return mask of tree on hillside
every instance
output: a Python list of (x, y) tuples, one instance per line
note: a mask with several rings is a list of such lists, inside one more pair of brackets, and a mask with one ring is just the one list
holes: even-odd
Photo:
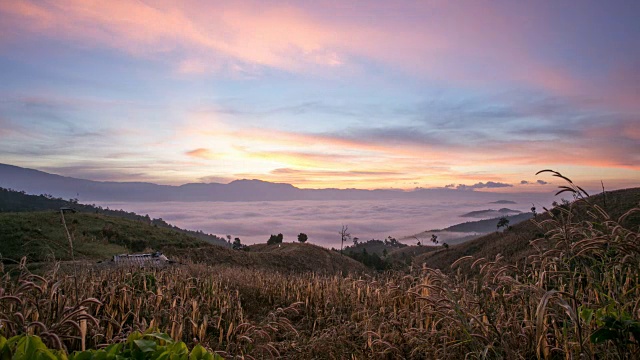
[(508, 228), (509, 224), (509, 220), (505, 217), (501, 217), (498, 221), (497, 226), (498, 231), (501, 227)]
[(279, 235), (274, 235), (272, 234), (267, 242), (268, 245), (279, 244), (281, 244), (283, 241), (283, 234), (281, 233), (277, 234)]
[(381, 258), (378, 254), (374, 252), (370, 254), (369, 253), (366, 248), (363, 248), (361, 252), (355, 252), (351, 250), (346, 254), (355, 260), (360, 262), (366, 266), (372, 268), (376, 270), (382, 271), (389, 268), (391, 265)]
[(349, 240), (351, 238), (351, 234), (349, 233), (348, 232), (348, 226), (343, 224), (341, 230), (339, 234), (341, 235), (341, 251), (340, 249), (341, 255), (343, 250), (343, 245), (345, 241)]
[(530, 209), (533, 214), (534, 217), (538, 216), (537, 215), (537, 211), (535, 210), (537, 210), (535, 206), (536, 205), (532, 203), (532, 205), (531, 209)]
[(400, 244), (397, 240), (397, 239), (389, 235), (385, 241), (385, 245), (389, 245), (395, 247), (395, 246), (399, 246)]
[(233, 244), (233, 248), (234, 250), (238, 250), (242, 248), (242, 246), (240, 238), (236, 237), (234, 240)]
[(307, 234), (303, 233), (299, 233), (301, 234), (298, 234), (298, 241), (301, 243), (305, 243), (308, 239), (308, 238)]

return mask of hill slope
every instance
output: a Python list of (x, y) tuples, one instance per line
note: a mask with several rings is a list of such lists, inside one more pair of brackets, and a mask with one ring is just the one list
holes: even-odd
[(285, 272), (310, 272), (330, 274), (364, 273), (368, 271), (364, 265), (352, 259), (316, 245), (293, 243), (283, 243), (279, 246), (262, 244), (249, 246), (247, 251), (241, 251), (212, 246), (203, 246), (196, 249), (172, 247), (165, 248), (166, 253), (180, 258), (189, 261), (214, 265), (227, 265)]
[[(210, 244), (183, 233), (137, 221), (93, 213), (65, 213), (65, 222), (74, 239), (74, 251), (76, 259), (97, 260), (107, 260), (110, 256), (120, 253), (143, 251), (147, 248), (161, 250), (167, 246), (191, 248)], [(62, 224), (60, 212), (53, 211), (0, 213), (0, 252), (4, 258), (18, 260), (25, 255), (30, 263), (50, 260), (70, 260), (71, 256), (66, 232)]]
[(370, 254), (377, 254), (378, 256), (382, 256), (400, 248), (407, 247), (408, 245), (399, 242), (394, 238), (392, 243), (387, 240), (379, 240), (371, 239), (373, 240), (363, 241), (356, 244), (344, 247), (343, 251), (345, 254), (354, 253), (360, 253), (364, 251)]
[[(259, 246), (253, 251), (239, 251), (211, 244), (207, 242), (177, 231), (137, 221), (92, 213), (66, 213), (65, 220), (68, 228), (73, 237), (75, 259), (91, 262), (106, 260), (117, 254), (147, 250), (161, 250), (171, 258), (217, 265), (224, 265), (292, 272), (346, 273), (365, 272), (366, 268), (361, 264), (345, 256), (341, 256), (318, 246), (307, 244), (285, 244), (279, 249), (261, 250)], [(59, 212), (45, 211), (40, 212), (0, 213), (0, 257), (4, 263), (13, 264), (25, 255), (29, 263), (43, 262), (53, 260), (67, 261), (71, 260), (68, 241)]]
[[(530, 221), (524, 221), (513, 226), (511, 230), (503, 232), (495, 232), (465, 243), (453, 246), (448, 249), (443, 249), (418, 256), (414, 259), (414, 264), (425, 264), (430, 267), (445, 270), (449, 270), (449, 265), (461, 257), (466, 256), (493, 258), (498, 254), (503, 255), (508, 263), (521, 263), (535, 251), (529, 242), (544, 235), (542, 230)], [(607, 211), (612, 218), (616, 219), (632, 208), (640, 205), (640, 188), (627, 189), (612, 191), (590, 197), (589, 201), (600, 206)], [(627, 218), (624, 225), (634, 228), (640, 227), (640, 214), (635, 214)], [(535, 220), (539, 222), (549, 218), (548, 213), (536, 215)], [(584, 208), (578, 206), (575, 211), (581, 216), (586, 217)]]
[(259, 259), (268, 259), (273, 256), (275, 261), (270, 262), (275, 265), (283, 261), (292, 264), (299, 268), (308, 268), (309, 270), (320, 269), (328, 269), (322, 271), (332, 270), (329, 272), (364, 272), (367, 268), (360, 263), (352, 259), (347, 256), (343, 256), (338, 253), (316, 245), (307, 243), (282, 243), (281, 246), (274, 245), (258, 244), (249, 246), (250, 252)]
[[(496, 230), (496, 226), (499, 218), (488, 219), (468, 222), (466, 222), (454, 225), (441, 230), (431, 230), (430, 232), (444, 231), (455, 232), (463, 232), (486, 233), (491, 232)], [(510, 224), (514, 225), (523, 221), (531, 219), (533, 217), (533, 213), (528, 212), (509, 216), (505, 216)]]
[(415, 246), (415, 245), (396, 249), (390, 252), (385, 259), (392, 267), (398, 269), (411, 264), (415, 258), (424, 254), (427, 253), (439, 250), (441, 247), (431, 246)]
[(168, 228), (220, 246), (229, 246), (226, 240), (217, 236), (199, 231), (185, 230), (172, 225), (161, 219), (151, 219), (148, 215), (144, 216), (131, 212), (120, 210), (105, 209), (100, 206), (81, 204), (74, 200), (66, 200), (48, 195), (30, 195), (22, 192), (6, 189), (0, 187), (0, 213), (5, 212), (22, 212), (41, 211), (48, 210), (57, 211), (61, 208), (71, 208), (78, 212), (89, 213), (102, 214), (115, 217), (138, 221), (159, 227)]
[[(499, 218), (494, 218), (490, 219), (480, 220), (461, 223), (442, 229), (435, 229), (426, 231), (410, 236), (402, 238), (402, 240), (412, 240), (419, 239), (425, 244), (430, 245), (431, 236), (435, 235), (440, 243), (445, 243), (449, 245), (454, 245), (464, 243), (478, 238), (488, 233), (495, 231)], [(521, 222), (532, 218), (533, 214), (528, 212), (510, 216), (505, 216), (512, 226)]]

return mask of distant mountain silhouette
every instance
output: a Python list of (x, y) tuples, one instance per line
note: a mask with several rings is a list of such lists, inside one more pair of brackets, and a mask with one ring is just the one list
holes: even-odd
[(520, 211), (507, 208), (502, 208), (498, 210), (489, 209), (485, 210), (474, 211), (461, 215), (461, 217), (466, 217), (487, 218), (492, 218), (500, 216), (520, 214), (522, 212)]
[[(473, 233), (489, 233), (497, 230), (496, 226), (499, 218), (491, 218), (482, 220), (472, 221), (456, 224), (443, 229), (438, 229), (426, 231), (422, 234), (437, 232), (450, 232)], [(526, 213), (522, 213), (515, 215), (505, 216), (509, 222), (510, 225), (514, 225), (526, 220), (528, 220), (534, 217), (534, 213), (528, 212)], [(418, 237), (425, 237), (425, 235), (417, 234)]]
[(162, 185), (145, 182), (106, 182), (81, 179), (52, 174), (37, 170), (4, 164), (0, 164), (0, 187), (22, 191), (31, 194), (47, 194), (68, 199), (79, 199), (84, 202), (92, 201), (256, 201), (319, 200), (372, 200), (426, 198), (438, 200), (475, 199), (494, 199), (494, 195), (481, 192), (446, 189), (424, 189), (420, 188), (410, 191), (404, 191), (392, 189), (365, 190), (359, 189), (301, 189), (287, 183), (273, 183), (260, 180), (236, 180), (228, 184), (214, 183), (191, 183), (178, 186)]

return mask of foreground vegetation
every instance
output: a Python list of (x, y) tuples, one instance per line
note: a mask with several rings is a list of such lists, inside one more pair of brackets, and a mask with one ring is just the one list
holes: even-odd
[(102, 349), (94, 349), (79, 351), (68, 354), (63, 350), (49, 349), (39, 336), (25, 334), (15, 336), (9, 339), (0, 336), (0, 359), (33, 360), (106, 360), (110, 359), (125, 360), (156, 360), (160, 359), (211, 360), (224, 359), (217, 354), (210, 352), (200, 345), (196, 345), (191, 352), (183, 342), (175, 342), (166, 334), (149, 331), (144, 333), (135, 332), (130, 335), (125, 342), (112, 344)]
[[(530, 224), (537, 229), (536, 238), (522, 239), (530, 248), (525, 262), (510, 262), (502, 255), (487, 257), (461, 256), (445, 271), (424, 266), (373, 275), (348, 276), (307, 273), (292, 274), (255, 268), (197, 263), (201, 259), (194, 255), (183, 261), (184, 265), (158, 269), (88, 267), (72, 276), (56, 266), (41, 277), (28, 272), (24, 263), (16, 269), (3, 271), (0, 280), (0, 335), (7, 338), (23, 334), (39, 335), (49, 349), (62, 349), (69, 352), (121, 343), (138, 331), (163, 331), (175, 342), (184, 341), (189, 348), (201, 345), (222, 357), (306, 359), (321, 358), (475, 359), (492, 358), (517, 359), (545, 358), (630, 359), (640, 358), (640, 253), (639, 230), (636, 220), (640, 209), (634, 208), (614, 217), (570, 182), (568, 189), (578, 200), (568, 206), (559, 206), (538, 217)], [(264, 245), (264, 251), (295, 251), (294, 247), (275, 248)]]

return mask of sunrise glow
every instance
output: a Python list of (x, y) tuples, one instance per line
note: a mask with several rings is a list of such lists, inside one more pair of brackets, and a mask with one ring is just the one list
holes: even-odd
[(98, 1), (0, 1), (0, 162), (81, 178), (105, 181), (146, 181), (169, 185), (196, 182), (226, 182), (243, 178), (289, 183), (302, 188), (395, 188), (438, 187), (492, 183), (507, 184), (501, 191), (547, 191), (558, 184), (534, 174), (543, 168), (555, 168), (587, 186), (616, 188), (637, 186), (640, 180), (640, 26), (637, 3), (585, 1), (578, 5), (562, 2), (357, 2), (329, 1), (316, 2)]

